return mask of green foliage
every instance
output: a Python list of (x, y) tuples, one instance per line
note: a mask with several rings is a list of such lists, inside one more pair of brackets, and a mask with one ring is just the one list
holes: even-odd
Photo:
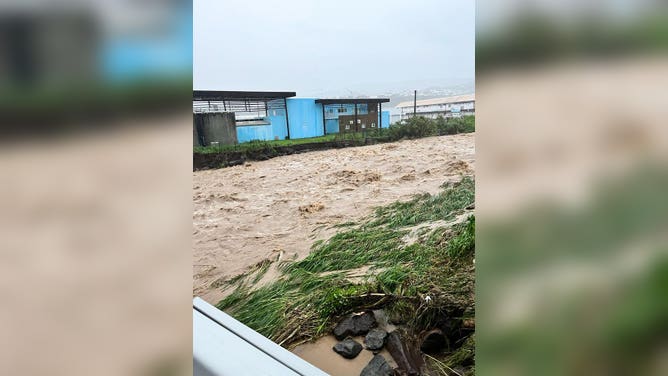
[(471, 133), (475, 131), (475, 116), (465, 116), (463, 117), (446, 119), (442, 117), (440, 117), (435, 120), (439, 134), (443, 134), (448, 135), (462, 133)]
[(452, 258), (459, 258), (469, 256), (471, 256), (475, 248), (475, 217), (471, 216), (463, 226), (462, 230), (458, 232), (458, 235), (449, 241), (446, 248), (448, 256)]
[(419, 116), (415, 117), (411, 117), (400, 124), (390, 126), (389, 131), (390, 139), (397, 140), (405, 138), (412, 139), (425, 137), (435, 135), (437, 134), (436, 122), (431, 119)]
[(470, 133), (475, 131), (475, 116), (465, 116), (457, 118), (447, 118), (440, 117), (433, 119), (417, 116), (392, 125), (388, 130), (387, 135), (390, 140), (411, 139), (419, 138), (438, 135), (449, 135), (463, 133)]
[(441, 219), (452, 219), (458, 211), (474, 203), (474, 194), (475, 184), (473, 179), (469, 177), (464, 177), (462, 181), (451, 187), (446, 187), (446, 189), (434, 197), (428, 194), (416, 196), (412, 201), (395, 203), (376, 209), (376, 219), (370, 223), (374, 226), (383, 225), (392, 228), (407, 226), (412, 226), (424, 222), (428, 222)]

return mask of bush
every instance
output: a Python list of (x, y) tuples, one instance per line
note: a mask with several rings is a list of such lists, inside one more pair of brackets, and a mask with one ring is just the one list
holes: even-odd
[(390, 137), (395, 140), (406, 138), (411, 139), (425, 137), (435, 135), (438, 133), (438, 129), (434, 120), (421, 117), (412, 117), (399, 124), (392, 125), (389, 129)]
[(446, 119), (440, 116), (436, 120), (423, 117), (412, 117), (399, 123), (391, 125), (388, 131), (388, 135), (392, 140), (407, 139), (412, 139), (437, 135), (448, 135), (462, 133), (470, 133), (475, 131), (475, 116), (466, 116), (458, 118), (452, 118)]
[(465, 117), (445, 119), (443, 117), (439, 117), (436, 121), (437, 127), (440, 134), (451, 134), (466, 133), (470, 133), (475, 131), (475, 116), (466, 116)]

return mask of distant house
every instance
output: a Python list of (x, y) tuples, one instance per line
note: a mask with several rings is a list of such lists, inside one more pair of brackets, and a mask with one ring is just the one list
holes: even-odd
[(415, 103), (412, 101), (401, 102), (396, 107), (397, 120), (403, 120), (416, 115), (434, 119), (440, 116), (447, 118), (457, 117), (475, 114), (475, 94), (468, 94), (441, 98), (423, 100), (419, 100)]

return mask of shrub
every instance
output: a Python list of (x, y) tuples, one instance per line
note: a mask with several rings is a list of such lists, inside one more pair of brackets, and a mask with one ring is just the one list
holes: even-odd
[(446, 119), (440, 116), (436, 119), (430, 119), (418, 116), (419, 117), (412, 117), (399, 123), (393, 124), (387, 131), (388, 136), (393, 140), (418, 138), (436, 135), (448, 135), (462, 133), (470, 133), (475, 131), (475, 116), (466, 116), (458, 118), (452, 118)]
[(418, 116), (419, 117), (412, 117), (398, 124), (392, 125), (389, 129), (389, 133), (391, 138), (396, 140), (404, 138), (413, 139), (435, 135), (438, 133), (438, 129), (434, 120)]
[(439, 117), (436, 121), (437, 126), (439, 134), (451, 134), (466, 133), (470, 133), (475, 131), (475, 116), (464, 116), (466, 117), (444, 119), (443, 117)]

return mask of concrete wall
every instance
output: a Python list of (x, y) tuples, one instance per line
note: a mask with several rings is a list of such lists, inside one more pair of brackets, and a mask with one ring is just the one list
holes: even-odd
[(201, 142), (199, 136), (198, 128), (197, 125), (195, 117), (193, 120), (193, 147), (203, 146), (201, 144)]
[(236, 123), (234, 113), (197, 113), (193, 115), (193, 124), (197, 129), (200, 141), (203, 146), (209, 146), (213, 142), (217, 142), (221, 145), (232, 145), (237, 143), (237, 136)]

